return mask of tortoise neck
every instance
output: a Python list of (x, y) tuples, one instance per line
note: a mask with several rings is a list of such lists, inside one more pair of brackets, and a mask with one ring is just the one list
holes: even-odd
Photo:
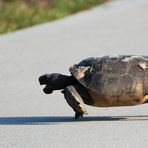
[(78, 84), (78, 81), (72, 76), (68, 76), (65, 82), (66, 82), (66, 87), (70, 85), (74, 85)]

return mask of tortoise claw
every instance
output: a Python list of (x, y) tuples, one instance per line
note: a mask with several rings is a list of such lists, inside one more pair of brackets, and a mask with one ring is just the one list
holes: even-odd
[(79, 119), (80, 117), (83, 118), (83, 113), (77, 112), (75, 114), (75, 119)]

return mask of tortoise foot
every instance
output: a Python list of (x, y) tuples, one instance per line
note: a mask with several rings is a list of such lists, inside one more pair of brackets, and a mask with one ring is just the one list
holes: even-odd
[(75, 114), (75, 119), (83, 118), (83, 113), (77, 112)]

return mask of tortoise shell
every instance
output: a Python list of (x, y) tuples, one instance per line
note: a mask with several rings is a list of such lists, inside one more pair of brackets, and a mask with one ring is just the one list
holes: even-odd
[[(134, 97), (135, 101), (138, 101), (135, 99), (143, 98), (148, 95), (148, 57), (146, 56), (128, 56), (124, 55), (126, 56), (117, 56), (113, 57), (109, 56), (99, 57), (94, 57), (86, 59), (85, 59), (78, 64), (73, 65), (73, 66), (69, 69), (71, 73), (81, 84), (91, 92), (91, 94), (96, 96), (99, 95), (107, 98), (107, 96), (112, 97), (112, 99), (111, 100), (114, 98), (122, 97), (121, 96), (129, 98)], [(131, 105), (128, 101), (127, 105)], [(114, 106), (113, 104), (110, 106)], [(125, 105), (124, 103), (121, 104)], [(99, 106), (101, 106), (100, 103)], [(119, 105), (118, 103), (117, 106)], [(110, 105), (105, 105), (108, 106)]]

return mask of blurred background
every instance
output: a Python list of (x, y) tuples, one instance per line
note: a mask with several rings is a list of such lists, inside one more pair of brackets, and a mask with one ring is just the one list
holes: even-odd
[(30, 26), (37, 24), (43, 23), (44, 22), (48, 22), (56, 19), (63, 18), (63, 17), (77, 12), (83, 10), (89, 9), (92, 7), (108, 1), (109, 0), (0, 0), (0, 34), (1, 34), (13, 31)]

